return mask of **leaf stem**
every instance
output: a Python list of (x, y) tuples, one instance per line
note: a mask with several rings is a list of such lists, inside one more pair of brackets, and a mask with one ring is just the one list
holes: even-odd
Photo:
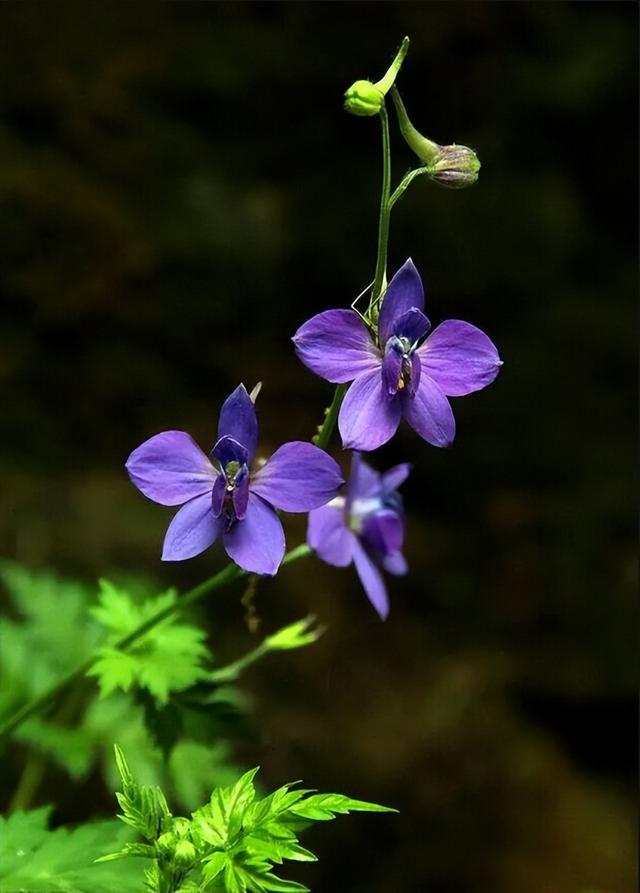
[[(148, 619), (131, 632), (116, 642), (112, 647), (119, 650), (124, 650), (133, 644), (159, 623), (171, 616), (181, 613), (206, 595), (224, 587), (237, 580), (247, 576), (248, 572), (231, 563), (220, 572), (196, 586), (173, 604), (168, 606)], [(87, 673), (99, 659), (99, 653), (94, 653), (50, 688), (20, 708), (0, 726), (0, 739), (6, 738), (26, 720), (54, 702), (64, 691)], [(311, 554), (311, 550), (305, 543), (289, 551), (283, 559), (283, 566)]]

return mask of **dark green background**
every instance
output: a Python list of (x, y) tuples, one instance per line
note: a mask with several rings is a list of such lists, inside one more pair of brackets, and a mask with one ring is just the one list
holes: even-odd
[[(184, 428), (209, 448), (221, 402), (239, 381), (265, 383), (259, 403), (262, 452), (313, 433), (331, 389), (297, 363), (289, 338), (300, 323), (318, 310), (345, 305), (373, 278), (380, 161), (378, 122), (344, 115), (340, 96), (353, 79), (380, 76), (405, 32), (413, 43), (398, 83), (415, 124), (435, 140), (477, 147), (483, 166), (478, 186), (455, 194), (418, 180), (393, 215), (390, 270), (412, 255), (425, 280), (430, 319), (465, 318), (489, 332), (506, 362), (495, 386), (454, 403), (459, 432), (453, 450), (437, 451), (405, 429), (373, 459), (379, 468), (407, 459), (416, 467), (407, 485), (409, 578), (391, 581), (392, 615), (382, 625), (364, 598), (353, 574), (307, 560), (261, 586), (256, 605), (265, 630), (313, 610), (330, 629), (317, 647), (259, 666), (246, 681), (257, 699), (264, 739), (239, 755), (249, 764), (260, 762), (269, 785), (302, 776), (309, 785), (396, 805), (400, 817), (355, 817), (315, 832), (310, 843), (322, 860), (304, 871), (314, 890), (547, 893), (593, 889), (632, 891), (634, 727), (634, 350), (636, 267), (636, 5), (631, 3), (137, 3), (121, 4), (4, 4), (0, 10), (0, 263), (1, 555), (92, 579), (115, 568), (145, 572), (185, 588), (224, 564), (220, 548), (181, 566), (159, 564), (161, 539), (171, 512), (146, 502), (127, 482), (122, 465), (129, 451), (159, 429)], [(229, 658), (251, 643), (238, 591), (226, 591), (207, 606), (214, 650)], [(61, 799), (60, 818), (78, 820), (112, 804), (53, 787), (38, 799)], [(395, 177), (412, 165), (411, 155), (393, 132)], [(304, 520), (291, 517), (287, 529), (291, 546), (304, 538)]]

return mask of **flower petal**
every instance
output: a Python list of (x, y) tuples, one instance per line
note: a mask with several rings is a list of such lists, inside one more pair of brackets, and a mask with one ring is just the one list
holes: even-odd
[(229, 462), (236, 462), (241, 466), (245, 465), (250, 461), (248, 450), (234, 438), (228, 435), (219, 438), (212, 450), (211, 454), (221, 465), (224, 469)]
[(406, 480), (412, 469), (412, 463), (402, 463), (393, 467), (382, 475), (382, 483), (383, 487), (386, 492), (394, 491)]
[(404, 555), (400, 552), (395, 552), (385, 556), (382, 560), (383, 567), (386, 571), (394, 575), (405, 575), (408, 571), (408, 566)]
[(495, 379), (502, 364), (495, 346), (489, 338), (478, 328), (466, 322), (458, 320), (446, 320), (437, 327), (418, 350), (424, 372), (437, 382), (444, 394), (451, 396), (462, 396), (486, 387)]
[(389, 606), (385, 583), (380, 572), (367, 554), (360, 542), (356, 538), (354, 546), (353, 557), (358, 575), (367, 596), (383, 621), (388, 616)]
[(297, 441), (284, 444), (276, 451), (262, 468), (251, 478), (250, 489), (279, 509), (290, 512), (305, 512), (324, 505), (334, 498), (339, 488), (344, 482), (339, 465), (324, 451), (310, 443)]
[(370, 514), (364, 522), (361, 534), (361, 539), (372, 552), (381, 557), (401, 550), (404, 537), (404, 526), (402, 518), (397, 512), (390, 509), (381, 509)]
[(389, 284), (384, 296), (378, 322), (380, 344), (384, 345), (394, 332), (394, 323), (407, 312), (413, 308), (424, 311), (424, 293), (421, 278), (411, 259), (409, 259), (396, 273)]
[(232, 503), (235, 516), (238, 520), (242, 520), (246, 517), (246, 513), (248, 505), (249, 489), (249, 473), (245, 470), (236, 479), (235, 486), (232, 493)]
[(226, 436), (230, 436), (245, 448), (248, 454), (248, 463), (252, 459), (256, 449), (258, 430), (255, 407), (245, 387), (241, 383), (224, 402), (220, 412), (218, 427), (218, 439)]
[(126, 462), (126, 469), (133, 484), (148, 498), (159, 504), (172, 506), (182, 504), (195, 497), (211, 490), (218, 474), (204, 453), (186, 432), (178, 431), (166, 431), (151, 437), (132, 452)]
[(393, 326), (393, 334), (398, 337), (403, 337), (409, 340), (413, 344), (423, 338), (431, 328), (431, 324), (429, 320), (423, 312), (415, 307), (413, 307), (397, 317)]
[(285, 539), (282, 525), (274, 509), (257, 495), (249, 493), (246, 517), (242, 520), (236, 521), (223, 535), (224, 547), (230, 558), (244, 570), (258, 574), (275, 575), (284, 555), (285, 547)]
[(384, 386), (388, 394), (394, 396), (398, 391), (403, 369), (403, 350), (402, 345), (397, 337), (392, 336), (386, 344), (382, 368), (382, 375)]
[(435, 446), (442, 447), (450, 447), (455, 435), (455, 420), (449, 402), (438, 385), (427, 375), (423, 373), (418, 390), (413, 397), (407, 397), (403, 399), (403, 416), (411, 427), (428, 442)]
[(318, 314), (303, 324), (297, 331), (293, 338), (296, 352), (299, 358), (307, 367), (320, 376), (333, 383), (345, 383), (353, 380), (363, 373), (379, 366), (381, 360), (370, 335), (363, 321), (355, 311), (344, 309), (335, 309)]
[(344, 448), (368, 451), (376, 449), (391, 439), (398, 427), (402, 412), (402, 403), (399, 397), (391, 397), (386, 393), (379, 368), (362, 375), (354, 381), (347, 393), (341, 407), (338, 422)]
[(380, 474), (365, 462), (361, 453), (354, 451), (352, 454), (352, 459), (350, 477), (348, 487), (346, 503), (348, 510), (355, 500), (366, 499), (379, 496), (381, 491), (381, 483)]
[(194, 557), (212, 545), (220, 533), (224, 525), (223, 519), (215, 517), (212, 510), (210, 493), (206, 493), (190, 500), (176, 513), (167, 530), (163, 544), (162, 561), (178, 561)]
[(327, 505), (310, 512), (308, 518), (307, 543), (319, 556), (322, 560), (334, 566), (343, 567), (351, 563), (354, 549), (355, 535), (346, 527), (344, 515), (344, 506)]

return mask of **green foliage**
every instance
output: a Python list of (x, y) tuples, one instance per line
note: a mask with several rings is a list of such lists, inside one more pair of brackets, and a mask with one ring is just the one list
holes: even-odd
[(286, 860), (302, 862), (316, 861), (316, 855), (299, 844), (299, 832), (315, 821), (325, 821), (353, 811), (396, 812), (390, 808), (350, 798), (340, 794), (319, 794), (287, 784), (266, 797), (257, 799), (254, 781), (258, 768), (247, 771), (232, 785), (215, 789), (206, 805), (192, 813), (191, 818), (173, 817), (169, 812), (162, 791), (136, 784), (120, 748), (116, 747), (116, 759), (124, 790), (116, 796), (124, 813), (119, 818), (136, 829), (145, 840), (144, 844), (127, 844), (118, 852), (102, 858), (108, 860), (129, 856), (153, 857), (153, 865), (147, 871), (147, 888), (160, 893), (265, 893), (300, 893), (309, 889), (301, 884), (280, 878), (272, 869)]
[(177, 622), (174, 616), (169, 617), (153, 627), (125, 651), (112, 647), (157, 614), (171, 607), (176, 601), (176, 592), (172, 589), (137, 606), (126, 592), (105, 580), (100, 580), (99, 606), (91, 609), (91, 614), (109, 631), (111, 644), (100, 649), (100, 658), (87, 675), (97, 676), (102, 697), (117, 689), (128, 691), (135, 686), (148, 691), (159, 705), (167, 704), (171, 692), (183, 690), (193, 685), (204, 676), (202, 661), (211, 657), (204, 643), (206, 632), (198, 627)]
[(99, 865), (94, 862), (107, 846), (124, 848), (131, 833), (113, 820), (87, 824), (73, 830), (62, 828), (48, 830), (49, 807), (30, 812), (15, 811), (9, 818), (0, 817), (0, 893), (98, 893), (139, 893), (143, 883), (143, 865), (132, 861), (110, 865)]

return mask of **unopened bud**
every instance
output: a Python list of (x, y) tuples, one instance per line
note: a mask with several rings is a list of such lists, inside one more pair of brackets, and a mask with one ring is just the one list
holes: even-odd
[(439, 155), (435, 161), (428, 165), (428, 175), (435, 182), (442, 186), (453, 189), (460, 189), (474, 184), (477, 180), (481, 164), (475, 152), (466, 146), (452, 144), (452, 145), (439, 147)]
[(344, 107), (346, 111), (358, 116), (373, 116), (379, 114), (384, 106), (385, 95), (392, 87), (408, 50), (409, 44), (409, 38), (405, 37), (392, 63), (383, 77), (378, 81), (374, 83), (368, 80), (358, 80), (346, 91)]
[(192, 866), (196, 858), (196, 850), (193, 843), (185, 839), (177, 840), (174, 853), (174, 864), (178, 867), (182, 869), (188, 868)]

